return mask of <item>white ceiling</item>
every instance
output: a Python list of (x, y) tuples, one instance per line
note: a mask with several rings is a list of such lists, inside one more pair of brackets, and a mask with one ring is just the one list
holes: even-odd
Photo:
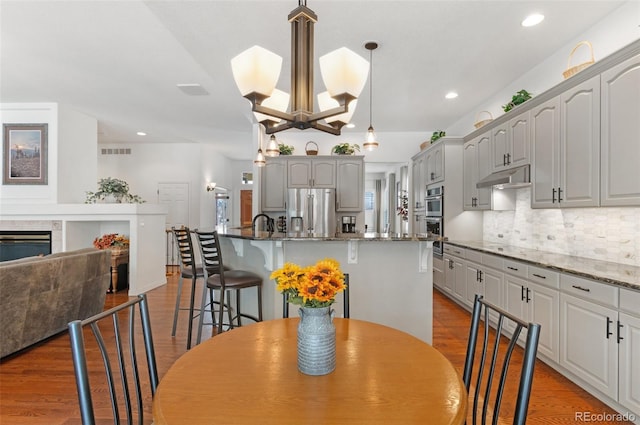
[[(233, 159), (252, 158), (252, 116), (248, 102), (240, 96), (232, 77), (229, 59), (256, 43), (285, 58), (278, 88), (289, 91), (290, 28), (286, 16), (298, 5), (298, 1), (218, 1), (214, 0), (118, 1), (77, 0), (63, 1), (0, 0), (0, 101), (5, 102), (59, 102), (98, 119), (100, 143), (171, 142), (209, 143)], [(373, 123), (377, 132), (429, 132), (446, 128), (482, 102), (624, 3), (610, 0), (566, 1), (397, 1), (309, 0), (307, 4), (320, 18), (315, 27), (315, 58), (344, 45), (368, 59), (364, 43), (372, 39), (380, 44), (373, 57)], [(365, 133), (369, 120), (368, 85), (362, 94), (353, 121), (358, 127), (343, 132)], [(210, 95), (188, 97), (175, 86), (180, 83), (199, 83)], [(519, 22), (530, 12), (542, 12), (547, 17), (540, 26), (526, 29)], [(460, 93), (460, 98), (447, 102), (443, 96), (452, 89)], [(149, 133), (144, 139), (136, 135), (137, 130)], [(324, 90), (320, 81), (316, 82), (316, 93)]]

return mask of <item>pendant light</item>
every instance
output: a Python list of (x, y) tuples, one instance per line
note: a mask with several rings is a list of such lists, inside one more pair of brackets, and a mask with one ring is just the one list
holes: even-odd
[(266, 161), (262, 151), (262, 137), (260, 137), (259, 143), (259, 147), (254, 163), (257, 167), (261, 167), (265, 166)]
[(278, 144), (275, 135), (272, 134), (270, 137), (270, 140), (267, 146), (266, 152), (266, 156), (273, 157), (279, 156), (280, 152)]
[(370, 67), (369, 75), (370, 109), (370, 124), (367, 133), (366, 140), (363, 144), (363, 148), (366, 150), (371, 151), (377, 148), (379, 144), (376, 140), (376, 136), (372, 124), (372, 82), (373, 78), (372, 69), (372, 54), (373, 50), (377, 49), (378, 43), (372, 41), (365, 43), (365, 48), (369, 50), (370, 54), (370, 59), (369, 63)]

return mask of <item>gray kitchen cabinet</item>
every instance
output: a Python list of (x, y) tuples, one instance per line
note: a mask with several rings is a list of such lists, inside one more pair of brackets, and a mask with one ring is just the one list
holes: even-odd
[(560, 365), (602, 393), (613, 399), (617, 399), (618, 381), (618, 349), (614, 335), (617, 312), (612, 306), (602, 305), (564, 292), (560, 294), (561, 311), (560, 322), (561, 330)]
[(640, 292), (620, 288), (620, 310), (617, 328), (619, 347), (619, 401), (621, 405), (629, 409), (640, 416), (640, 312), (638, 308), (640, 305)]
[(600, 77), (596, 76), (568, 90), (531, 110), (532, 174), (532, 208), (587, 207), (599, 206), (600, 123)]
[(412, 158), (412, 203), (414, 211), (425, 211), (426, 180), (426, 151), (422, 151)]
[(261, 211), (266, 212), (277, 212), (286, 210), (287, 171), (287, 162), (285, 158), (277, 157), (267, 159), (264, 167), (261, 168)]
[(529, 164), (530, 139), (529, 130), (529, 111), (525, 111), (517, 116), (491, 130), (491, 139), (492, 154), (491, 171), (494, 172)]
[(288, 170), (288, 175), (287, 180), (289, 188), (306, 188), (310, 187), (319, 188), (336, 188), (336, 160), (333, 158), (323, 158), (319, 157), (314, 159), (306, 158), (289, 159), (287, 162)]
[(602, 105), (601, 170), (601, 206), (640, 206), (640, 138), (640, 56), (636, 56), (609, 69), (601, 74)]
[[(544, 285), (539, 284), (528, 279), (532, 275), (527, 265), (509, 260), (504, 260), (504, 309), (520, 319), (529, 322), (539, 323), (545, 331), (540, 333), (538, 352), (554, 362), (558, 362), (559, 350), (559, 308), (558, 273), (546, 271), (543, 279)], [(513, 330), (515, 325), (510, 320), (506, 325), (507, 329)]]
[(465, 253), (464, 249), (445, 244), (443, 259), (444, 257), (445, 277), (445, 290), (452, 298), (460, 303), (464, 303), (466, 298), (466, 263), (464, 259)]
[(426, 159), (426, 171), (425, 175), (426, 185), (443, 181), (445, 177), (444, 174), (444, 141), (441, 140), (428, 148), (427, 147), (425, 161)]
[(476, 183), (482, 178), (490, 174), (491, 137), (489, 131), (466, 143), (463, 148), (463, 206), (464, 210), (487, 210), (491, 209), (491, 188), (476, 188)]
[(364, 210), (364, 161), (362, 157), (355, 157), (352, 159), (345, 159), (337, 161), (336, 206), (336, 211), (341, 212), (359, 212)]
[(499, 307), (502, 307), (501, 297), (503, 284), (503, 273), (477, 263), (471, 262), (467, 259), (466, 268), (466, 278), (467, 290), (465, 303), (472, 308), (476, 294), (483, 296), (485, 300)]

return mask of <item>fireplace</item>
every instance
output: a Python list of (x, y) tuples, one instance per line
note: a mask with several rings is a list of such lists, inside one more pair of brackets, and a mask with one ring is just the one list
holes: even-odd
[(2, 230), (0, 233), (0, 261), (7, 261), (26, 257), (51, 254), (52, 250), (51, 242), (52, 238), (52, 232), (44, 230)]

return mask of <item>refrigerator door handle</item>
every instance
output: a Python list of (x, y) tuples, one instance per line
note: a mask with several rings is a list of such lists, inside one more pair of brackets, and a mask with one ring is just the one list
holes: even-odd
[(307, 206), (308, 210), (308, 230), (309, 232), (313, 232), (314, 228), (314, 215), (313, 217), (314, 211), (314, 195), (309, 193), (308, 198)]

